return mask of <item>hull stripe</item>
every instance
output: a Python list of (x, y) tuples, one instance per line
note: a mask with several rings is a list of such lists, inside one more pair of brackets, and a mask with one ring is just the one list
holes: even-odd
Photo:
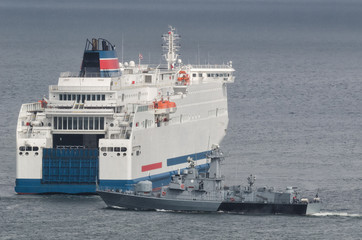
[(207, 154), (209, 153), (209, 151), (205, 151), (205, 152), (196, 153), (182, 156), (174, 158), (171, 158), (167, 159), (167, 166), (171, 166), (180, 164), (187, 163), (188, 156), (189, 157), (190, 157), (194, 160), (196, 160), (205, 159)]
[(142, 166), (142, 172), (144, 172), (156, 169), (162, 168), (162, 162), (158, 162), (160, 163), (156, 163)]

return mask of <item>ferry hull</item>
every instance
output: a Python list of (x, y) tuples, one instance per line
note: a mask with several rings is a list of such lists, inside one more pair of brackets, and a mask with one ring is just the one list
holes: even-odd
[[(68, 184), (49, 184), (43, 183), (42, 179), (16, 179), (16, 183), (15, 190), (18, 194), (46, 194), (55, 193), (78, 194), (96, 194), (96, 183), (86, 184), (74, 184), (76, 183)], [(168, 185), (170, 181), (171, 175), (176, 174), (177, 171), (172, 171), (164, 173), (152, 175), (136, 179), (128, 180), (98, 180), (99, 185), (110, 189), (114, 189), (131, 190), (137, 182), (147, 180), (151, 181), (153, 184), (153, 188), (159, 188)], [(198, 166), (199, 171), (204, 171), (208, 168), (208, 164), (204, 164)]]

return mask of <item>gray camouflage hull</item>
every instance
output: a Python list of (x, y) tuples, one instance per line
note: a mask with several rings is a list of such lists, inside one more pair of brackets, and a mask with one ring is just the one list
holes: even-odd
[(321, 203), (297, 204), (284, 204), (262, 203), (250, 203), (219, 201), (186, 200), (165, 199), (165, 198), (141, 196), (132, 194), (127, 194), (110, 191), (96, 191), (107, 205), (108, 207), (115, 208), (121, 208), (137, 210), (157, 210), (157, 209), (177, 211), (189, 211), (212, 212), (220, 211), (229, 212), (235, 212), (247, 214), (283, 214), (304, 215), (308, 215), (320, 212)]
[(154, 210), (158, 209), (178, 211), (199, 211), (212, 212), (217, 211), (222, 201), (219, 201), (181, 200), (168, 199), (151, 197), (134, 195), (121, 193), (102, 191), (97, 191), (97, 192), (107, 205), (109, 207), (115, 208), (114, 207), (131, 209), (142, 210)]

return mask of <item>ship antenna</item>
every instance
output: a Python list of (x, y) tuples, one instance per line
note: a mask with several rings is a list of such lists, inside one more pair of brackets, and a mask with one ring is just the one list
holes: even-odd
[(124, 58), (124, 45), (123, 32), (122, 34), (122, 39), (121, 52), (122, 52), (121, 59), (123, 65), (124, 60), (123, 56)]
[(169, 30), (167, 34), (163, 34), (162, 36), (163, 42), (162, 47), (164, 52), (163, 56), (164, 56), (166, 61), (167, 61), (168, 66), (168, 70), (172, 70), (177, 59), (179, 55), (179, 54), (176, 53), (179, 51), (180, 47), (179, 41), (180, 37), (180, 35), (176, 33), (175, 34), (175, 30), (176, 29), (171, 26), (169, 26)]

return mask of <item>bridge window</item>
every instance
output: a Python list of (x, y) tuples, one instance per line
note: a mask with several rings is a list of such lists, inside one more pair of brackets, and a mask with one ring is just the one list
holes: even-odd
[(55, 130), (104, 130), (104, 126), (105, 122), (104, 121), (104, 117), (54, 117), (53, 120), (53, 125)]

